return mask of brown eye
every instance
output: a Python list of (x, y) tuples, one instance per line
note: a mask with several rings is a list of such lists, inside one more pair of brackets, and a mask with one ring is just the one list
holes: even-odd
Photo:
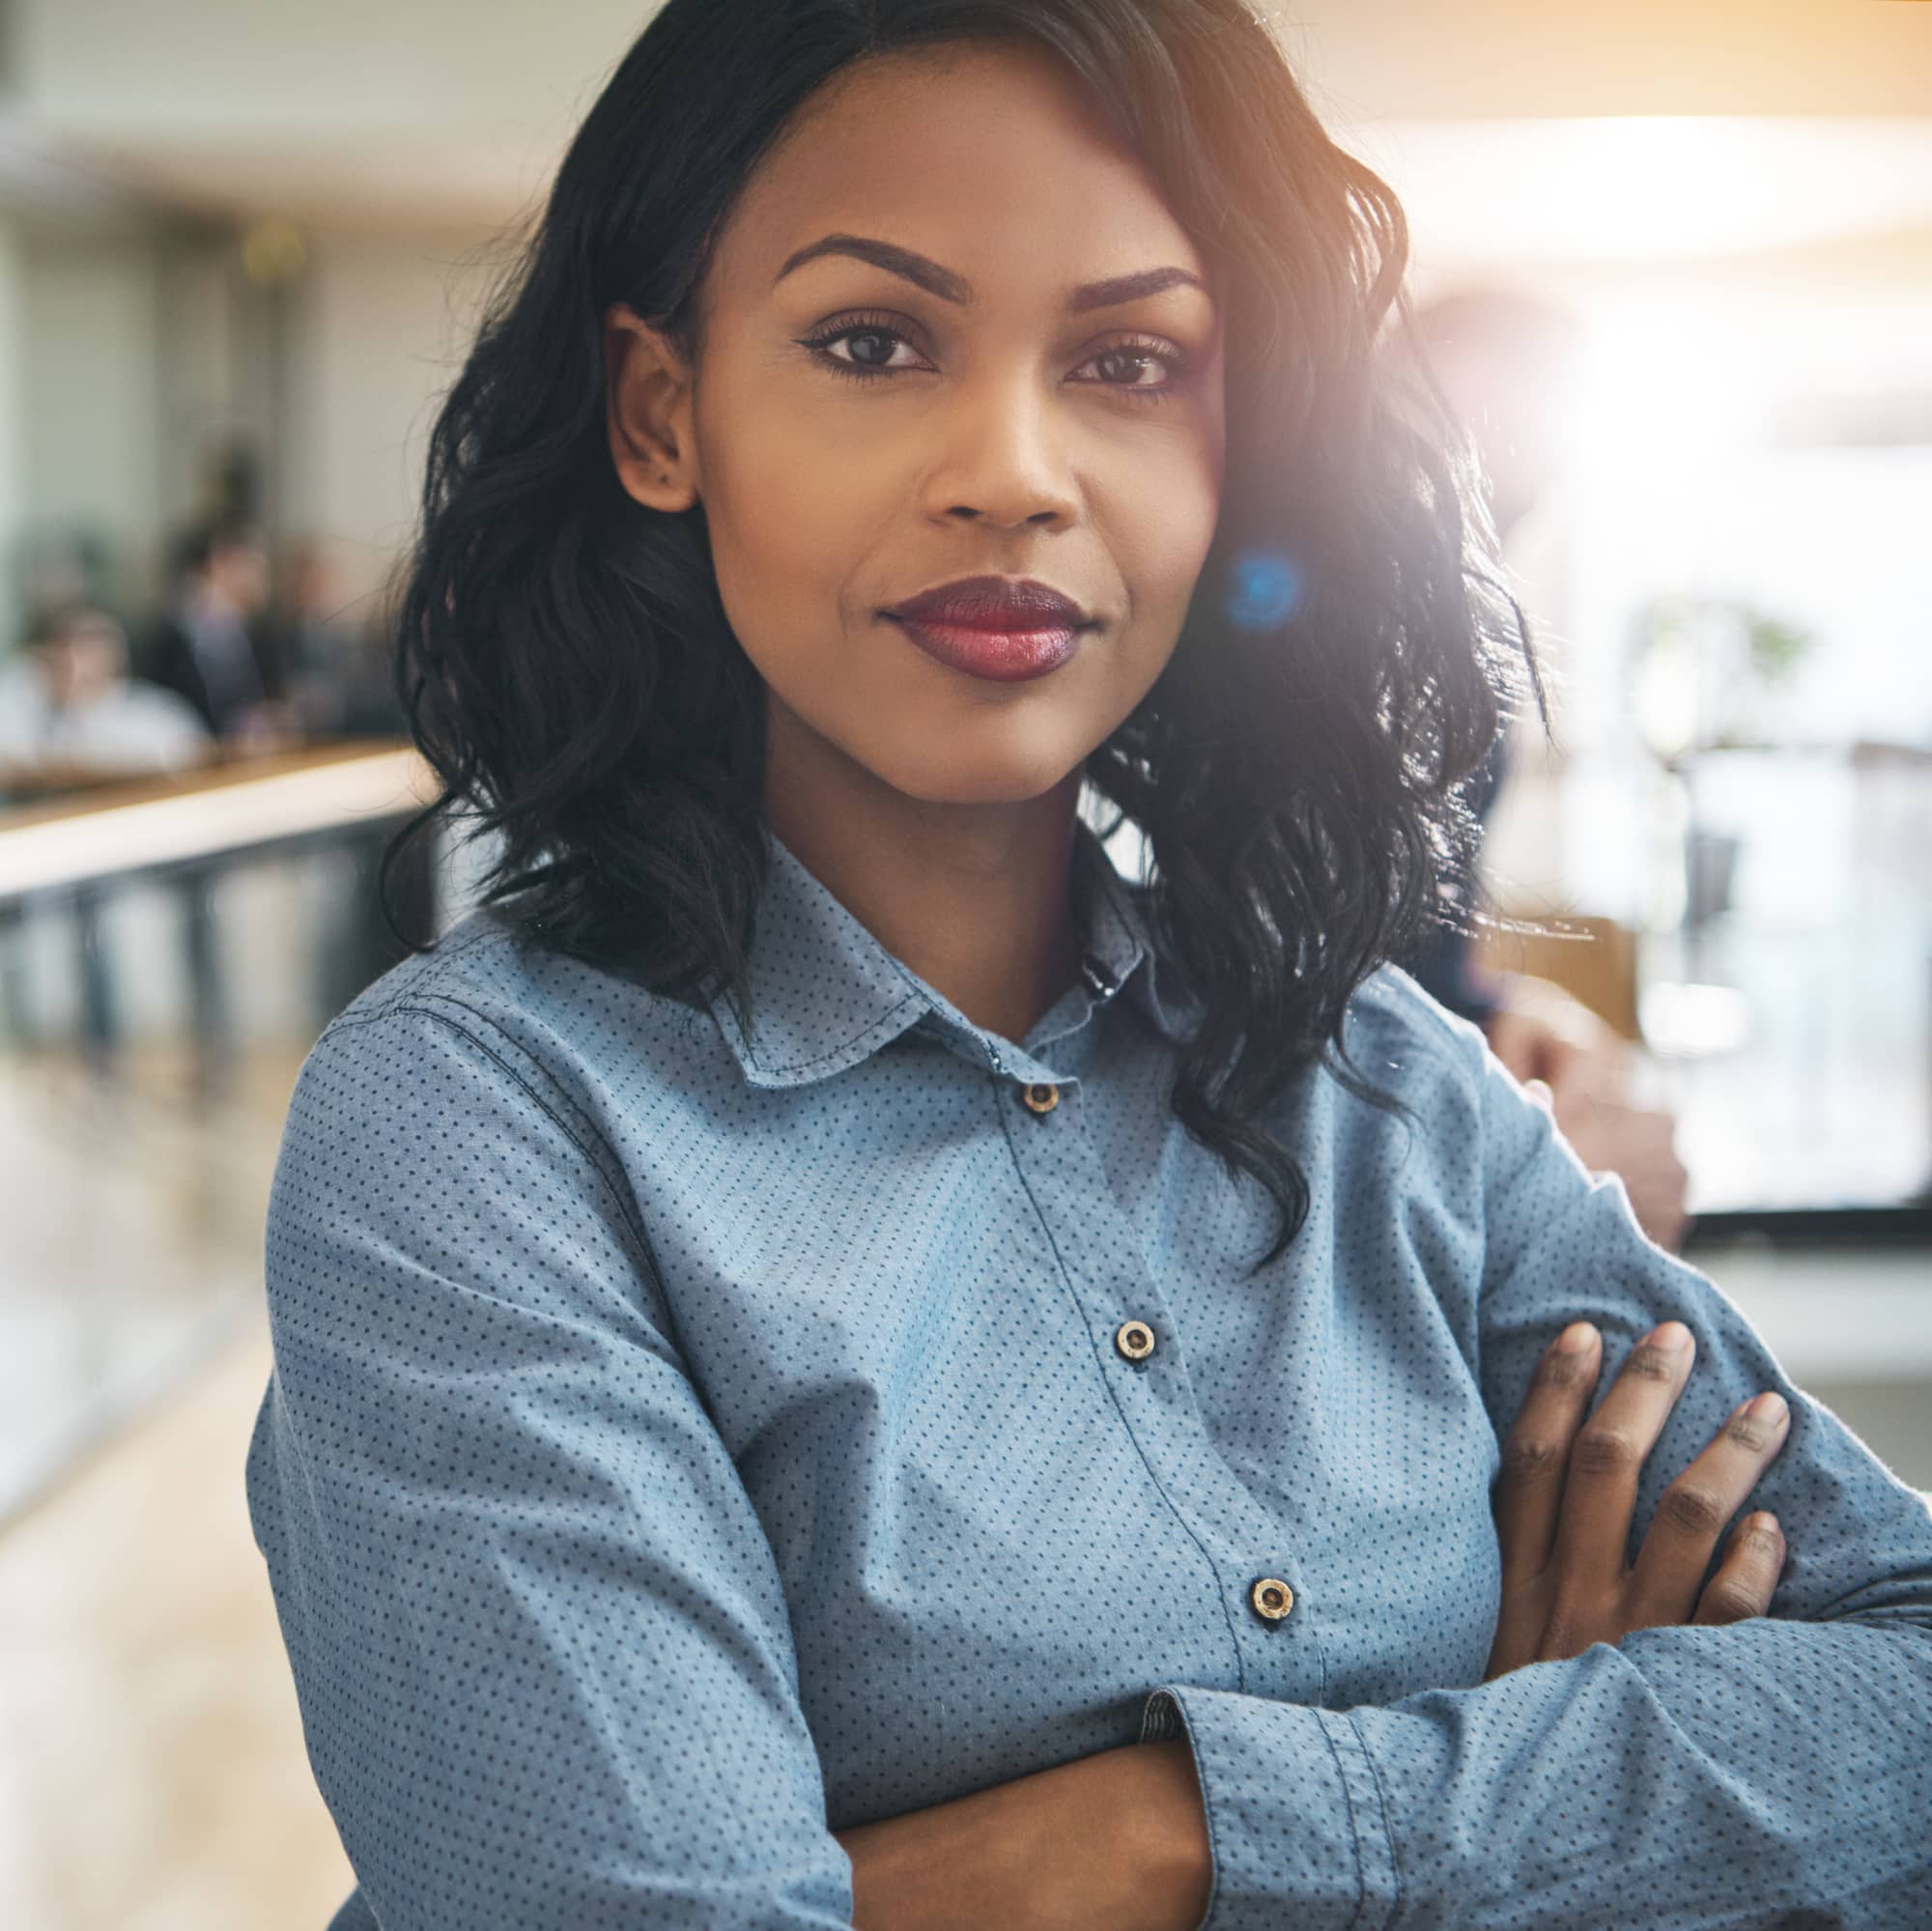
[[(917, 365), (904, 363), (894, 366), (889, 361), (896, 346), (912, 347), (903, 332), (883, 323), (866, 320), (847, 320), (798, 341), (824, 366), (845, 379), (866, 381), (877, 376), (899, 374)], [(834, 345), (850, 345), (848, 355), (833, 355)]]
[[(877, 320), (847, 319), (806, 338), (794, 338), (824, 366), (843, 379), (862, 382), (917, 371), (919, 364), (891, 361), (896, 348), (913, 346), (903, 330)], [(1104, 377), (1091, 384), (1149, 402), (1165, 402), (1183, 385), (1193, 367), (1190, 356), (1160, 341), (1138, 339), (1107, 347), (1080, 366), (1084, 368), (1103, 367), (1126, 379)], [(1166, 367), (1171, 373), (1167, 382), (1151, 385), (1136, 379), (1149, 366)], [(847, 353), (832, 353), (842, 344)]]
[[(1166, 401), (1184, 384), (1192, 369), (1191, 359), (1181, 352), (1155, 340), (1136, 340), (1110, 346), (1082, 366), (1126, 371), (1127, 381), (1114, 381), (1103, 377), (1099, 384), (1150, 402)], [(1151, 365), (1166, 367), (1170, 372), (1167, 382), (1152, 385), (1134, 380), (1135, 373)]]
[(1161, 359), (1149, 352), (1134, 350), (1112, 350), (1095, 358), (1096, 365), (1112, 364), (1117, 372), (1124, 365), (1144, 369), (1157, 366)]

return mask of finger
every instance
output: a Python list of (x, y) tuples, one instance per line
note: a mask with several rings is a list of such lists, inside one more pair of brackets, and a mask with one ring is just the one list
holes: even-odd
[(1620, 1585), (1639, 1475), (1687, 1379), (1695, 1351), (1690, 1328), (1675, 1320), (1663, 1323), (1633, 1347), (1609, 1391), (1580, 1428), (1571, 1449), (1552, 1560), (1564, 1571), (1591, 1585)]
[(1701, 1594), (1694, 1620), (1700, 1624), (1726, 1624), (1767, 1613), (1784, 1564), (1785, 1542), (1776, 1518), (1767, 1512), (1756, 1512), (1737, 1526), (1721, 1566)]
[(1532, 1101), (1548, 1110), (1553, 1110), (1553, 1095), (1549, 1086), (1543, 1078), (1533, 1077), (1523, 1081), (1525, 1093)]
[(1501, 1448), (1500, 1470), (1492, 1495), (1505, 1577), (1534, 1576), (1546, 1566), (1550, 1554), (1570, 1448), (1598, 1381), (1602, 1338), (1588, 1322), (1574, 1322), (1555, 1338), (1540, 1358), (1522, 1406)]
[(1630, 1599), (1646, 1625), (1684, 1622), (1696, 1603), (1699, 1586), (1725, 1523), (1733, 1519), (1789, 1435), (1789, 1414), (1780, 1396), (1771, 1391), (1740, 1404), (1710, 1445), (1663, 1491), (1632, 1571)]

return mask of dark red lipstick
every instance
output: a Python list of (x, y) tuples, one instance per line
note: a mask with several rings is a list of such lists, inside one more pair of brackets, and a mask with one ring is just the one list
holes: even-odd
[(1076, 602), (1037, 580), (980, 576), (953, 581), (918, 594), (881, 613), (898, 624), (921, 649), (949, 667), (990, 681), (1014, 682), (1041, 676), (1060, 667), (1074, 653), (1081, 632), (1093, 627), (1093, 621)]

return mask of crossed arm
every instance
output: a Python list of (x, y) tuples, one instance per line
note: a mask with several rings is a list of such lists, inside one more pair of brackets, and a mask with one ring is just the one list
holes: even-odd
[[(1486, 1681), (1528, 1662), (1578, 1655), (1595, 1641), (1616, 1642), (1633, 1630), (1671, 1623), (1729, 1624), (1767, 1611), (1785, 1554), (1776, 1519), (1761, 1511), (1738, 1523), (1716, 1573), (1700, 1590), (1719, 1535), (1785, 1440), (1790, 1419), (1740, 1406), (1714, 1441), (1663, 1493), (1635, 1564), (1624, 1562), (1640, 1470), (1691, 1370), (1695, 1345), (1683, 1323), (1666, 1323), (1630, 1351), (1607, 1396), (1584, 1420), (1601, 1367), (1601, 1335), (1578, 1321), (1547, 1349), (1505, 1449), (1493, 1497), (1503, 1559), (1504, 1600)], [(1194, 1931), (1208, 1909), (1213, 1867), (1207, 1813), (1188, 1744), (1175, 1740), (1110, 1749), (927, 1808), (835, 1833), (852, 1860), (856, 1931)]]
[[(1486, 1683), (1341, 1710), (1179, 1682), (1150, 1687), (1141, 1740), (908, 1815), (829, 1832), (822, 1767), (802, 1707), (780, 1572), (741, 1475), (667, 1334), (634, 1230), (562, 1104), (531, 1108), (513, 1041), (402, 1008), (334, 1031), (310, 1058), (293, 1102), (267, 1233), (277, 1368), (251, 1441), (248, 1492), (293, 1665), (312, 1762), (374, 1916), (393, 1931), (655, 1922), (810, 1927), (1164, 1925), (1221, 1931), (1377, 1931), (1391, 1925), (1597, 1927), (1632, 1909), (1656, 1931), (1759, 1931), (1796, 1920), (1873, 1931), (1932, 1920), (1932, 1532), (1924, 1503), (1779, 1371), (1760, 1339), (1705, 1278), (1643, 1240), (1615, 1183), (1593, 1182), (1540, 1109), (1492, 1062), (1463, 1124), (1480, 1154), (1481, 1279), (1448, 1264), (1437, 1285), (1492, 1417), (1518, 1411), (1494, 1497), (1504, 1602)], [(1557, 1365), (1547, 1344), (1567, 1301), (1632, 1348), (1615, 1386), (1584, 1421), (1601, 1365)], [(1719, 1529), (1760, 1480), (1792, 1538), (1782, 1574), (1748, 1520), (1700, 1593)], [(1728, 1409), (1775, 1385), (1794, 1411), (1784, 1447)], [(1704, 1367), (1665, 1364), (1637, 1336), (1675, 1317), (1693, 1329)], [(1623, 1564), (1630, 1522), (1647, 1527), (1638, 1560)]]

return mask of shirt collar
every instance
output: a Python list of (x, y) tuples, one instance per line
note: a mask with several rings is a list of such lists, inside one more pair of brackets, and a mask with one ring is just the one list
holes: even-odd
[[(753, 1029), (747, 1038), (726, 1000), (713, 1003), (713, 1017), (749, 1082), (765, 1089), (801, 1085), (845, 1070), (930, 1014), (936, 1027), (970, 1044), (986, 1063), (1026, 1079), (1040, 1065), (1013, 1043), (974, 1025), (954, 1005), (889, 952), (767, 826), (770, 866), (757, 912), (749, 959)], [(1153, 982), (1156, 958), (1141, 888), (1122, 876), (1096, 832), (1082, 818), (1075, 821), (1073, 895), (1083, 951), (1083, 982), (1094, 999), (1125, 998), (1171, 1038), (1190, 1008), (1160, 1001)]]

